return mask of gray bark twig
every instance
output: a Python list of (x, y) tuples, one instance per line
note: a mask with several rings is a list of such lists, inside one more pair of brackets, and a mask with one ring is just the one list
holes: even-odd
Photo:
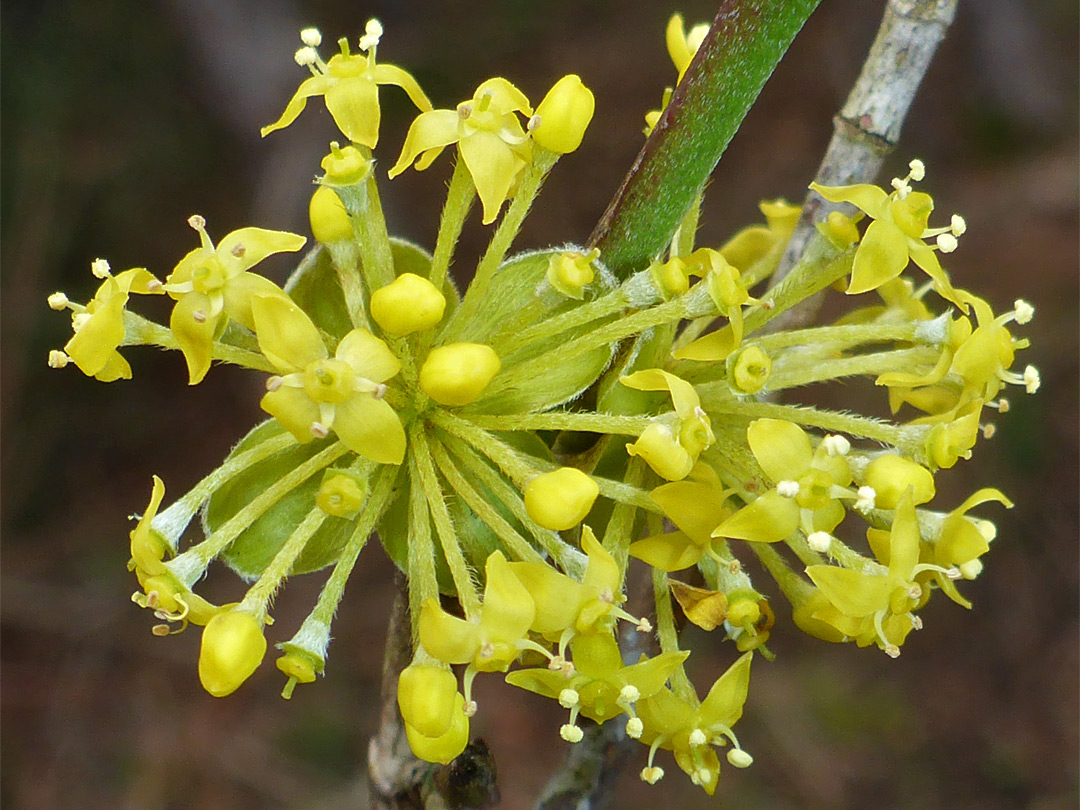
[[(871, 182), (878, 176), (885, 158), (897, 146), (902, 126), (921, 82), (948, 28), (954, 19), (958, 0), (889, 0), (876, 37), (858, 78), (841, 110), (834, 118), (834, 132), (815, 177), (816, 182), (823, 185), (840, 185)], [(854, 210), (844, 204), (830, 203), (811, 190), (804, 200), (801, 217), (772, 281), (773, 288), (791, 271), (814, 237), (819, 238), (815, 226), (835, 210)], [(822, 295), (818, 294), (780, 316), (769, 325), (770, 331), (797, 328), (807, 325), (820, 305)]]

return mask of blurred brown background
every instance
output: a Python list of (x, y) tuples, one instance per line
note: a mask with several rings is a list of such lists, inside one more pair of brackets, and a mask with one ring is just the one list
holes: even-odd
[[(309, 182), (335, 130), (319, 99), (292, 128), (260, 141), (258, 127), (275, 119), (304, 73), (291, 62), (300, 26), (318, 24), (330, 43), (344, 33), (354, 41), (371, 15), (387, 28), (379, 56), (412, 69), (437, 106), (452, 106), (490, 75), (506, 75), (537, 100), (560, 74), (577, 71), (597, 94), (597, 116), (581, 150), (559, 165), (519, 243), (522, 248), (585, 238), (641, 144), (642, 117), (674, 77), (661, 38), (672, 5), (644, 0), (359, 3), (341, 0), (13, 1), (3, 4), (2, 53), (3, 511), (1, 803), (10, 809), (354, 808), (373, 729), (384, 623), (392, 592), (392, 571), (378, 547), (365, 551), (338, 619), (326, 678), (283, 702), (279, 675), (269, 663), (236, 695), (221, 702), (201, 693), (195, 671), (197, 631), (164, 640), (150, 636), (151, 617), (130, 604), (126, 516), (145, 507), (151, 473), (162, 474), (173, 497), (198, 480), (258, 416), (259, 379), (223, 367), (189, 390), (180, 356), (128, 349), (136, 379), (107, 386), (45, 365), (46, 353), (67, 341), (69, 319), (45, 308), (45, 295), (59, 288), (82, 301), (96, 288), (88, 263), (102, 255), (118, 270), (145, 264), (162, 278), (195, 242), (184, 220), (199, 211), (216, 237), (247, 224), (305, 232)], [(757, 661), (740, 739), (757, 760), (748, 772), (725, 768), (719, 796), (710, 801), (665, 758), (668, 779), (652, 790), (635, 779), (645, 757), (623, 779), (613, 807), (872, 808), (1065, 810), (1077, 805), (1077, 6), (1072, 0), (962, 0), (959, 17), (928, 76), (891, 169), (921, 156), (941, 213), (963, 212), (970, 230), (948, 264), (956, 282), (986, 295), (998, 311), (1022, 295), (1038, 308), (1025, 361), (1040, 366), (1044, 386), (1037, 397), (1011, 396), (1014, 407), (971, 462), (941, 475), (940, 503), (948, 507), (979, 486), (999, 486), (1018, 503), (1011, 512), (984, 510), (1000, 527), (984, 576), (964, 589), (977, 606), (971, 613), (936, 598), (901, 658), (811, 641), (782, 620), (771, 643), (777, 662)], [(713, 244), (755, 216), (760, 197), (801, 198), (881, 15), (882, 2), (824, 0), (727, 152), (709, 191), (701, 239)], [(482, 714), (473, 726), (496, 750), (505, 808), (525, 808), (563, 753), (557, 707), (481, 678)], [(431, 246), (450, 162), (444, 158), (425, 174), (410, 172), (382, 187), (393, 231)], [(384, 91), (381, 166), (391, 165), (412, 114), (402, 93)], [(275, 613), (285, 638), (314, 604), (321, 576), (290, 582)], [(697, 683), (708, 684), (733, 658), (731, 647), (694, 637)], [(229, 601), (242, 591), (230, 574), (216, 569), (204, 587), (210, 599)], [(487, 232), (471, 222), (458, 264), (481, 248)], [(712, 17), (713, 3), (690, 0), (681, 7), (690, 22)]]

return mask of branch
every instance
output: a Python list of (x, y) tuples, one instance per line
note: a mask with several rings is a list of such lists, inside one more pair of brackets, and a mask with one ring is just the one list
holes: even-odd
[(606, 267), (623, 279), (661, 253), (708, 178), (765, 83), (790, 44), (820, 0), (723, 0), (714, 22), (644, 146), (589, 239), (588, 247), (599, 247)]
[[(858, 78), (843, 107), (834, 120), (834, 132), (815, 178), (822, 186), (872, 182), (880, 171), (885, 158), (897, 145), (903, 123), (923, 77), (956, 12), (957, 0), (889, 0), (877, 35)], [(817, 233), (815, 226), (835, 210), (851, 209), (847, 205), (830, 203), (811, 190), (805, 198), (800, 220), (770, 284), (775, 288), (795, 265)], [(821, 297), (819, 293), (775, 320), (770, 326), (770, 331), (797, 328), (808, 323), (820, 305)]]

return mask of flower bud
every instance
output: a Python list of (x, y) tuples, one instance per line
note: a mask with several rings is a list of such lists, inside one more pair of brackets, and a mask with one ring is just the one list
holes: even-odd
[(338, 470), (327, 470), (324, 474), (316, 499), (316, 504), (329, 515), (350, 519), (355, 517), (366, 501), (367, 494), (367, 483), (364, 477), (348, 471)]
[(689, 474), (695, 461), (684, 447), (677, 441), (669, 427), (661, 423), (653, 422), (643, 432), (636, 442), (626, 445), (627, 453), (631, 456), (641, 456), (658, 475), (669, 481), (680, 481)]
[(325, 244), (352, 239), (354, 235), (352, 224), (342, 201), (330, 187), (320, 185), (314, 193), (309, 204), (309, 217), (313, 235), (321, 243)]
[(405, 723), (425, 737), (436, 738), (446, 734), (450, 729), (454, 719), (454, 711), (457, 705), (458, 691), (457, 679), (449, 669), (436, 666), (413, 663), (402, 671), (398, 679), (397, 696), (398, 706)]
[(207, 624), (203, 633), (198, 667), (200, 680), (207, 692), (216, 697), (224, 697), (235, 691), (257, 668), (265, 655), (267, 644), (261, 625), (251, 614), (234, 610), (215, 615)]
[(419, 377), (420, 386), (431, 399), (440, 404), (450, 406), (460, 406), (470, 404), (479, 398), (500, 369), (501, 365), (498, 357), (492, 348), (484, 344), (456, 343), (432, 349), (420, 370)]
[(867, 468), (865, 484), (873, 488), (876, 494), (876, 507), (883, 509), (895, 509), (904, 493), (909, 487), (913, 488), (913, 504), (926, 503), (934, 497), (935, 489), (933, 475), (925, 468), (910, 459), (894, 454), (887, 454), (878, 457)]
[(524, 503), (529, 516), (541, 526), (548, 529), (559, 531), (570, 529), (582, 521), (589, 512), (599, 493), (599, 488), (595, 481), (583, 472), (574, 468), (565, 467), (537, 476), (524, 486)]
[(540, 146), (553, 152), (564, 154), (575, 151), (579, 146), (594, 113), (595, 103), (593, 94), (582, 82), (579, 76), (571, 74), (563, 77), (554, 85), (536, 109), (536, 124), (532, 131), (533, 140)]
[(464, 697), (457, 692), (454, 700), (450, 726), (444, 734), (433, 737), (426, 736), (409, 724), (405, 725), (407, 740), (414, 754), (425, 761), (447, 764), (460, 755), (468, 743), (469, 735), (469, 721), (464, 711)]
[(320, 164), (326, 174), (323, 181), (336, 186), (352, 185), (364, 180), (370, 171), (371, 164), (355, 146), (350, 145), (340, 148), (337, 142), (331, 142), (331, 153), (325, 156)]
[(599, 250), (595, 249), (587, 255), (574, 251), (552, 254), (549, 258), (546, 278), (553, 288), (566, 296), (579, 300), (583, 299), (583, 289), (594, 280), (595, 274), (591, 264), (599, 255)]
[(386, 333), (398, 337), (433, 327), (442, 319), (446, 305), (445, 296), (428, 280), (412, 273), (404, 273), (390, 284), (374, 292), (371, 297), (370, 306), (372, 317)]

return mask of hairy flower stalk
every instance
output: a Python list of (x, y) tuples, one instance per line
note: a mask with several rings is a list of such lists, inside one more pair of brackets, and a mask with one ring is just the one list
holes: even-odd
[[(863, 214), (830, 216), (815, 247), (771, 286), (799, 211), (780, 200), (761, 204), (764, 221), (736, 231), (723, 245), (695, 245), (699, 194), (667, 244), (646, 266), (610, 272), (603, 251), (570, 244), (512, 253), (514, 241), (550, 170), (587, 135), (594, 98), (578, 76), (564, 76), (535, 108), (522, 91), (502, 78), (488, 79), (454, 109), (435, 109), (406, 70), (374, 61), (383, 28), (372, 20), (354, 56), (346, 40), (327, 63), (316, 52), (322, 36), (307, 28), (296, 60), (312, 72), (269, 132), (289, 126), (313, 95), (322, 95), (345, 140), (332, 143), (309, 210), (315, 245), (282, 289), (252, 270), (268, 254), (298, 250), (305, 237), (253, 227), (231, 232), (215, 247), (200, 216), (190, 219), (202, 242), (162, 282), (140, 267), (113, 277), (106, 262), (93, 263), (102, 285), (85, 307), (54, 293), (49, 306), (72, 311), (73, 338), (49, 359), (107, 382), (132, 376), (118, 347), (143, 344), (181, 350), (195, 385), (218, 358), (267, 376), (261, 407), (271, 416), (241, 440), (218, 469), (165, 509), (160, 479), (131, 536), (131, 563), (140, 587), (132, 599), (158, 616), (157, 635), (204, 625), (198, 672), (208, 693), (227, 696), (260, 669), (272, 600), (288, 577), (334, 566), (311, 614), (279, 647), (285, 697), (328, 670), (332, 622), (352, 571), (372, 535), (407, 576), (413, 658), (399, 679), (397, 701), (411, 749), (428, 762), (449, 763), (466, 748), (472, 720), (489, 710), (473, 698), (474, 678), (505, 672), (508, 683), (555, 700), (570, 713), (556, 734), (573, 746), (585, 738), (581, 722), (620, 722), (648, 756), (640, 778), (651, 785), (663, 778), (660, 750), (710, 795), (718, 788), (720, 747), (735, 768), (752, 764), (732, 730), (748, 697), (751, 659), (782, 653), (768, 648), (776, 598), (790, 602), (794, 624), (817, 639), (877, 648), (896, 658), (935, 590), (970, 608), (957, 585), (978, 576), (996, 529), (967, 512), (989, 501), (1012, 506), (997, 489), (981, 489), (954, 509), (935, 509), (935, 472), (969, 458), (1010, 385), (1036, 391), (1038, 371), (1013, 369), (1034, 309), (1021, 299), (1004, 315), (951, 281), (942, 263), (966, 228), (961, 216), (932, 227), (933, 198), (911, 186), (929, 174), (920, 160), (889, 185), (813, 186), (827, 200), (850, 203)], [(454, 149), (454, 167), (433, 253), (388, 234), (372, 150), (379, 144), (379, 84), (401, 86), (420, 109), (389, 176), (429, 166), (443, 150)], [(684, 668), (681, 616), (733, 645), (732, 663), (702, 698)], [(869, 414), (801, 405), (798, 389), (855, 379), (883, 388), (880, 408)], [(448, 281), (448, 269), (476, 198), (484, 225), (498, 223), (463, 296)], [(840, 319), (791, 331), (769, 325), (814, 295), (843, 290), (852, 304)], [(253, 585), (231, 605), (213, 606), (193, 590), (218, 558)], [(705, 34), (675, 18), (667, 42), (681, 80)], [(652, 609), (638, 616), (626, 604), (626, 574), (635, 565), (652, 569)], [(136, 294), (168, 293), (176, 302), (168, 327), (126, 311)], [(640, 637), (641, 660), (622, 661), (619, 631)], [(181, 538), (198, 513), (205, 538), (182, 549)]]

